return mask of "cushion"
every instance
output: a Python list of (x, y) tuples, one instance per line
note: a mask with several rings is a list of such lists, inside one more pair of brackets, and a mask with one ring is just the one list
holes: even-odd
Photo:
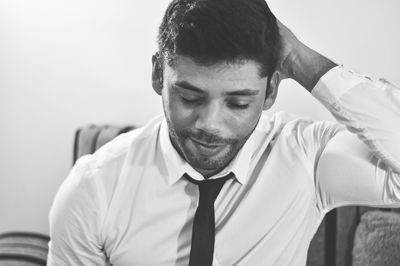
[(400, 214), (393, 212), (375, 210), (377, 211), (369, 211), (362, 215), (360, 222), (356, 230), (352, 255), (352, 265), (357, 266), (380, 265), (378, 266), (393, 265), (400, 265)]

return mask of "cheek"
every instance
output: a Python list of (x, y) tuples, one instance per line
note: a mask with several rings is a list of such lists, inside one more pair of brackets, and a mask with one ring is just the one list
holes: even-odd
[(164, 108), (166, 115), (176, 130), (177, 130), (190, 127), (190, 126), (193, 122), (193, 110), (184, 107), (180, 101), (177, 97), (177, 95), (170, 93), (166, 92), (163, 96), (163, 100)]
[(229, 126), (231, 132), (239, 138), (242, 137), (247, 137), (253, 130), (256, 126), (261, 115), (263, 110), (263, 101), (259, 100), (260, 101), (253, 102), (248, 109), (238, 111), (228, 110), (229, 114), (227, 122)]
[(231, 115), (229, 121), (228, 119), (227, 124), (234, 138), (241, 139), (247, 137), (253, 130), (257, 124), (258, 121), (262, 111), (262, 107), (261, 110), (257, 109), (248, 110), (247, 112), (243, 112), (240, 114), (235, 114)]

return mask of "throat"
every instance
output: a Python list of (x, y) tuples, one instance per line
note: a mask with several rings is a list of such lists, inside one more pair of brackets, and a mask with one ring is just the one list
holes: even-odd
[(213, 176), (223, 170), (225, 168), (217, 169), (208, 170), (210, 169), (205, 169), (193, 168), (198, 172), (206, 179), (207, 179)]

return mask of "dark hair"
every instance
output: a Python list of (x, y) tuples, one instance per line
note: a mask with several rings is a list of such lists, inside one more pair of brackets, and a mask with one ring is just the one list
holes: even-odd
[(275, 17), (264, 0), (173, 0), (168, 6), (159, 29), (158, 41), (159, 51), (162, 60), (166, 60), (168, 64), (172, 65), (176, 55), (188, 56), (197, 63), (204, 65), (213, 65), (221, 62), (238, 63), (248, 60), (254, 60), (260, 64), (260, 76), (269, 78), (276, 69), (280, 44), (279, 33)]

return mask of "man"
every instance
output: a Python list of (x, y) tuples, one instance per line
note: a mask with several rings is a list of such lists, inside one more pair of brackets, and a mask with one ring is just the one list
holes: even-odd
[[(305, 265), (308, 246), (324, 215), (333, 208), (353, 204), (393, 207), (400, 207), (400, 90), (387, 82), (362, 76), (334, 63), (303, 44), (284, 26), (276, 20), (263, 0), (175, 0), (168, 7), (159, 30), (159, 50), (153, 57), (153, 88), (162, 98), (164, 113), (141, 128), (120, 136), (92, 155), (81, 158), (74, 167), (58, 193), (50, 214), (51, 235), (48, 265)], [(289, 77), (297, 81), (324, 105), (337, 118), (337, 123), (298, 118), (282, 112), (268, 118), (262, 111), (271, 107), (276, 99), (279, 81)]]

